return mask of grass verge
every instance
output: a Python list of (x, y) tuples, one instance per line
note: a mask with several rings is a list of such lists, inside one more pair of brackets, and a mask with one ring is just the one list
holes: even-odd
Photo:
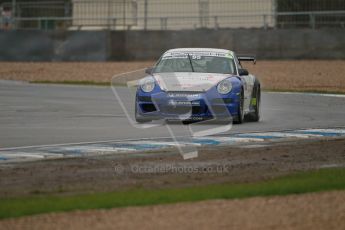
[(314, 171), (295, 174), (263, 182), (243, 184), (231, 184), (213, 185), (198, 187), (174, 189), (150, 190), (139, 189), (135, 190), (106, 193), (100, 193), (84, 195), (64, 196), (43, 196), (0, 199), (0, 219), (44, 213), (55, 212), (78, 210), (95, 209), (107, 209), (116, 207), (135, 206), (198, 201), (212, 199), (224, 199), (243, 198), (257, 196), (286, 195), (291, 194), (299, 194), (303, 193), (345, 189), (345, 168), (339, 169), (325, 169)]

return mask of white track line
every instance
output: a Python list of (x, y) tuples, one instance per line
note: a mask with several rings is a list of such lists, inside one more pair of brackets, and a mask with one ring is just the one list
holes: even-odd
[(195, 140), (207, 140), (216, 141), (221, 143), (238, 142), (248, 142), (263, 141), (265, 140), (261, 138), (241, 137), (202, 137), (198, 138), (192, 138)]
[(326, 133), (330, 133), (345, 134), (345, 130), (339, 129), (305, 129), (307, 130), (302, 130), (299, 132), (311, 132), (309, 133), (315, 132)]
[(264, 93), (274, 94), (278, 94), (293, 95), (301, 95), (314, 96), (331, 97), (345, 98), (345, 94), (335, 94), (319, 93), (312, 93), (304, 92), (306, 93), (300, 92), (271, 92), (268, 91)]
[[(254, 137), (258, 137), (262, 136), (262, 137), (266, 136), (270, 136), (280, 138), (287, 138), (291, 137), (300, 138), (319, 137), (322, 137), (322, 135), (312, 134), (300, 134), (296, 133), (274, 132), (264, 132), (262, 133), (248, 134), (244, 134), (242, 135), (248, 137), (253, 136), (254, 139)], [(242, 134), (240, 134), (239, 136), (240, 138)]]
[[(153, 138), (137, 138), (139, 139), (128, 138), (130, 139), (114, 140), (95, 141), (93, 142), (76, 142), (56, 144), (38, 145), (33, 145), (16, 147), (12, 147), (0, 148), (0, 151), (5, 151), (16, 150), (34, 148), (44, 148), (49, 147), (47, 148), (54, 147), (68, 146), (79, 145), (95, 144), (110, 143), (118, 143), (132, 141), (137, 141), (146, 140), (148, 141), (153, 139)], [(171, 139), (171, 137), (159, 137), (155, 138), (155, 140), (166, 139)]]

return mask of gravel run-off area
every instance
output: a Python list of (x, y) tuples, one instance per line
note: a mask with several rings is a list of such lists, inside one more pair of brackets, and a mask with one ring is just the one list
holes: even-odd
[[(245, 68), (248, 68), (250, 72), (256, 75), (260, 80), (264, 89), (269, 90), (313, 91), (334, 92), (345, 93), (345, 79), (343, 75), (345, 71), (345, 60), (293, 60), (275, 61), (259, 60), (256, 65), (249, 63), (243, 63)], [(19, 80), (35, 82), (39, 81), (64, 82), (76, 82), (80, 81), (87, 82), (110, 83), (113, 76), (123, 73), (146, 68), (153, 65), (154, 61), (136, 61), (132, 62), (45, 62), (22, 63), (18, 62), (0, 62), (0, 79), (7, 80)]]

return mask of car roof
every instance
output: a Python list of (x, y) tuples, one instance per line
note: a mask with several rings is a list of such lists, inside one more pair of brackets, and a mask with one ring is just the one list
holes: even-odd
[(233, 51), (224, 49), (210, 48), (174, 48), (176, 49), (171, 49), (165, 52), (165, 53), (172, 52), (212, 52), (225, 53), (229, 53), (229, 52), (233, 53)]

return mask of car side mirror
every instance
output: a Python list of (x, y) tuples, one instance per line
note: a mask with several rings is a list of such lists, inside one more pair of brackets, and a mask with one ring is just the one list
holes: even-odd
[(249, 75), (249, 73), (247, 69), (239, 69), (238, 71), (240, 76), (242, 76)]
[(153, 73), (154, 69), (154, 67), (149, 67), (145, 69), (145, 73), (151, 75)]

